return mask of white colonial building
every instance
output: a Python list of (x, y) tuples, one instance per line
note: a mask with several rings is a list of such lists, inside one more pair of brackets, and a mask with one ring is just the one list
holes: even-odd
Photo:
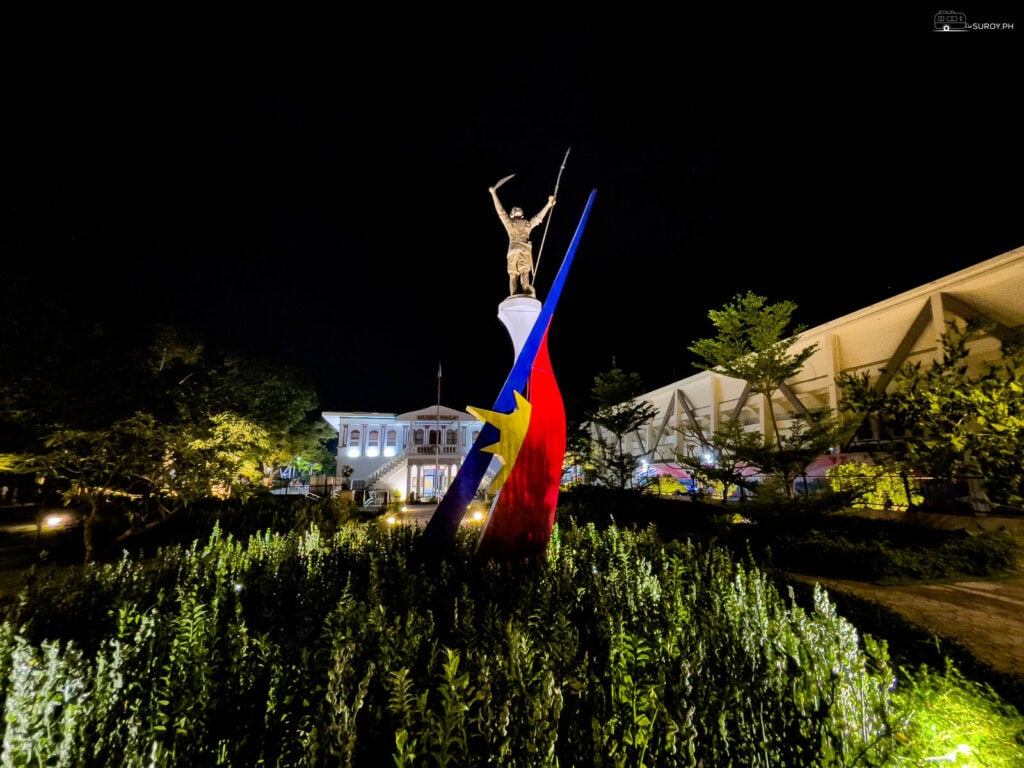
[[(484, 425), (469, 413), (444, 407), (439, 403), (419, 410), (401, 414), (370, 412), (323, 412), (322, 417), (339, 433), (336, 486), (350, 486), (358, 502), (374, 504), (392, 500), (397, 494), (403, 499), (440, 499), (453, 481)], [(508, 330), (517, 359), (542, 309), (541, 302), (535, 298), (523, 296), (509, 296), (498, 305), (498, 317)], [(488, 487), (501, 464), (495, 456), (481, 481), (481, 488)]]
[[(397, 494), (403, 499), (439, 498), (450, 485), (484, 424), (468, 413), (438, 405), (433, 405), (423, 409), (401, 414), (373, 412), (323, 412), (322, 416), (339, 434), (337, 461), (340, 484), (349, 483), (361, 503), (367, 501), (367, 494), (374, 494), (374, 503), (392, 500)], [(353, 470), (347, 478), (343, 472), (346, 466)]]

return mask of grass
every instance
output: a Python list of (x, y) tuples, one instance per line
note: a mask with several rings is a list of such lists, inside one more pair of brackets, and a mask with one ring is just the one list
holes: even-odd
[(893, 757), (893, 766), (920, 766), (934, 763), (964, 766), (1005, 766), (1009, 768), (1024, 764), (1024, 719), (1016, 708), (1009, 705), (989, 686), (967, 678), (951, 662), (941, 671), (923, 666), (907, 678), (898, 695), (902, 703), (916, 714), (905, 730), (896, 735), (904, 748)]

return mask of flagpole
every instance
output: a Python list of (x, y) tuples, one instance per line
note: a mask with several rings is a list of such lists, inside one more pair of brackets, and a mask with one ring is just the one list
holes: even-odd
[(436, 407), (437, 429), (437, 439), (435, 445), (435, 463), (434, 486), (434, 496), (439, 504), (440, 499), (439, 492), (439, 455), (442, 436), (440, 417), (441, 385), (442, 374), (441, 361), (439, 361), (437, 380), (437, 403)]

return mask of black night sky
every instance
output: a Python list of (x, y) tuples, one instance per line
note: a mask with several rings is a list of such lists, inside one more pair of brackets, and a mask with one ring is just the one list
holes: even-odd
[(541, 299), (561, 260), (592, 188), (597, 197), (551, 329), (551, 357), (570, 410), (586, 405), (593, 377), (616, 363), (652, 389), (696, 372), (687, 346), (713, 331), (706, 313), (746, 290), (798, 304), (796, 321), (810, 327), (1024, 244), (1024, 179), (1019, 116), (1022, 30), (943, 35), (931, 31), (932, 9), (857, 31), (818, 15), (772, 31), (710, 15), (688, 26), (587, 19), (571, 27), (535, 17), (529, 34), (515, 42), (496, 21), (467, 32), (361, 31), (348, 27), (333, 36), (305, 19), (306, 40), (290, 25), (255, 36), (184, 32), (161, 39), (42, 34), (39, 28), (5, 59), (2, 261), (4, 299), (40, 293), (62, 301), (76, 320), (143, 329), (160, 321), (195, 330), (212, 342), (305, 369), (315, 377), (323, 410), (405, 411), (434, 403), (440, 361), (444, 405), (490, 407), (512, 363), (512, 346), (496, 312), (507, 291), (505, 237), (486, 190), (502, 176), (517, 174), (501, 191), (503, 203), (535, 213), (551, 194), (566, 150), (570, 151), (536, 275)]

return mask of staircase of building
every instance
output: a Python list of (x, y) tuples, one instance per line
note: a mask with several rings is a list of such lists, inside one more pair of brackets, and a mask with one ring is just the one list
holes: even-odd
[(396, 469), (407, 462), (407, 450), (404, 450), (394, 457), (388, 462), (376, 470), (368, 476), (365, 482), (365, 487), (369, 488), (373, 488), (380, 480), (389, 475)]

